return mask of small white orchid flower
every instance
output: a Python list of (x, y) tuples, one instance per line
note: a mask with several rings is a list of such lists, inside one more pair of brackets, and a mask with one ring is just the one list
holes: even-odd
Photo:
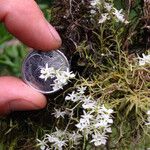
[(61, 109), (55, 109), (54, 107), (55, 111), (56, 112), (52, 113), (55, 117), (56, 118), (60, 118), (61, 116), (63, 119), (65, 114), (66, 116), (66, 112), (64, 111), (59, 110)]

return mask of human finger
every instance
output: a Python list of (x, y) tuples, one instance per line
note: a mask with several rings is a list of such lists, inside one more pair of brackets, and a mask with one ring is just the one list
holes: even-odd
[(22, 110), (35, 110), (44, 108), (46, 104), (46, 99), (44, 95), (35, 91), (35, 90), (27, 85), (21, 80), (17, 78), (13, 77), (0, 77), (0, 86), (1, 84), (0, 93), (0, 115), (10, 113), (11, 111)]
[(42, 50), (46, 50), (55, 49), (61, 46), (61, 39), (57, 32), (52, 25), (49, 24), (44, 17), (43, 14), (34, 0), (0, 0), (0, 21), (3, 21), (5, 25), (9, 32), (13, 34), (15, 36), (25, 44), (35, 49)]

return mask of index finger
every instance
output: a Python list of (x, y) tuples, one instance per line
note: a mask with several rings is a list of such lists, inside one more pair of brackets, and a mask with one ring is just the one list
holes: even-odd
[(55, 49), (61, 46), (61, 39), (59, 35), (55, 29), (47, 22), (38, 6), (34, 0), (8, 0), (0, 0), (0, 20), (3, 21), (8, 31), (18, 38), (21, 41), (25, 44), (35, 49), (42, 50), (46, 50)]

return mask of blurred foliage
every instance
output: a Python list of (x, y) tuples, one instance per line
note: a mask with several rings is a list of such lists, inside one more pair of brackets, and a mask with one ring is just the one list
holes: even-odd
[(39, 0), (37, 1), (40, 8), (44, 14), (45, 18), (50, 22), (52, 17), (51, 12), (51, 7), (54, 0)]
[(20, 44), (21, 45), (16, 45), (8, 46), (4, 47), (3, 54), (0, 55), (0, 63), (1, 69), (0, 74), (3, 75), (11, 75), (19, 77), (21, 77), (21, 65), (23, 61), (23, 59), (25, 56), (27, 52), (25, 49), (25, 46), (24, 46)]
[(4, 42), (9, 40), (12, 39), (12, 35), (9, 33), (7, 31), (4, 25), (1, 23), (0, 26), (0, 48), (3, 48), (5, 46), (1, 44), (5, 43)]
[(12, 75), (20, 77), (21, 75), (21, 66), (23, 59), (24, 58), (26, 53), (25, 46), (18, 41), (14, 39), (12, 35), (7, 31), (3, 24), (0, 24), (0, 67), (1, 67), (0, 71), (0, 75)]

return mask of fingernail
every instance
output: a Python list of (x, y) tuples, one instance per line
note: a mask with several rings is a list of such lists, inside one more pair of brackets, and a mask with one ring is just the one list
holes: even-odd
[(58, 33), (55, 28), (48, 23), (48, 26), (50, 31), (52, 35), (55, 39), (57, 41), (61, 43), (62, 40), (61, 39)]

